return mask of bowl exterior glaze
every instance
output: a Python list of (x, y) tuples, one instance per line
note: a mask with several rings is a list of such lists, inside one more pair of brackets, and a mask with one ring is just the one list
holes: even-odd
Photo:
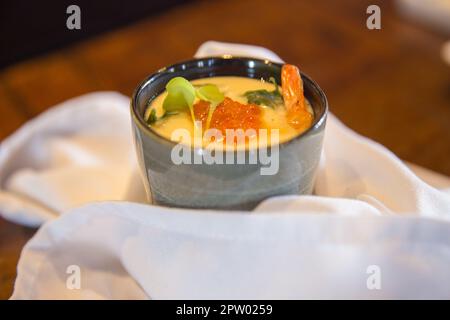
[[(281, 65), (269, 61), (250, 58), (221, 57), (212, 57), (186, 61), (160, 70), (143, 81), (134, 94), (131, 101), (131, 110), (134, 141), (143, 178), (149, 200), (155, 204), (167, 206), (196, 208), (250, 210), (266, 198), (278, 195), (311, 194), (313, 189), (315, 174), (320, 159), (328, 106), (326, 98), (323, 92), (314, 81), (302, 73), (305, 94), (314, 111), (315, 117), (312, 127), (302, 134), (279, 145), (279, 171), (273, 175), (260, 175), (261, 164), (185, 164), (175, 165), (171, 159), (171, 151), (176, 144), (160, 136), (145, 123), (144, 116), (148, 103), (163, 91), (167, 82), (173, 77), (182, 76), (190, 80), (216, 76), (240, 76), (260, 79), (274, 77), (280, 83)], [(256, 150), (245, 151), (248, 160), (249, 152), (258, 152)], [(202, 151), (192, 148), (191, 153)]]

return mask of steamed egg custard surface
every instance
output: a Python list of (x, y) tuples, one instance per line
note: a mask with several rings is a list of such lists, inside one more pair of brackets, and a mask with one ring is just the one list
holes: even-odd
[[(231, 146), (235, 147), (239, 144), (249, 147), (259, 139), (264, 140), (263, 144), (280, 143), (290, 140), (299, 135), (310, 127), (314, 116), (312, 108), (308, 101), (304, 98), (304, 107), (307, 117), (305, 123), (293, 125), (289, 120), (289, 112), (298, 112), (288, 109), (284, 102), (281, 88), (274, 82), (235, 76), (226, 76), (197, 79), (189, 82), (196, 91), (194, 98), (190, 91), (177, 90), (173, 89), (175, 98), (169, 97), (167, 89), (149, 103), (145, 116), (148, 124), (157, 134), (169, 140), (192, 144), (195, 138), (200, 137), (203, 145), (212, 143), (219, 144), (229, 143), (227, 139), (227, 130), (234, 130), (241, 129), (249, 134), (244, 140), (234, 140)], [(189, 108), (176, 108), (176, 94), (187, 102)], [(180, 129), (189, 134), (191, 139), (181, 139), (179, 135), (173, 134)], [(221, 132), (222, 138), (215, 134), (213, 138), (205, 132), (210, 131), (217, 133)], [(277, 141), (271, 139), (273, 132), (277, 132)], [(267, 137), (261, 137), (267, 132)]]

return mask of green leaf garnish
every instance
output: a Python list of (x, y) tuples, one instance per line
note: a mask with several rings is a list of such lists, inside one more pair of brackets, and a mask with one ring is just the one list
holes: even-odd
[(189, 110), (193, 121), (195, 124), (195, 119), (193, 111), (193, 105), (195, 98), (195, 89), (191, 83), (186, 79), (182, 77), (175, 77), (170, 80), (166, 85), (167, 95), (163, 103), (163, 108), (165, 112), (173, 112), (178, 111)]
[(221, 103), (224, 99), (224, 94), (220, 91), (216, 85), (210, 84), (206, 84), (206, 85), (199, 87), (196, 92), (198, 97), (202, 100), (217, 104)]
[(179, 114), (179, 112), (173, 111), (166, 111), (159, 119), (159, 120), (162, 119), (167, 118), (169, 116), (175, 115)]
[(146, 122), (150, 125), (151, 125), (157, 121), (158, 119), (156, 115), (156, 110), (154, 109), (153, 108), (150, 112), (150, 113), (147, 119), (146, 118)]
[(283, 104), (283, 98), (278, 86), (278, 85), (273, 77), (268, 80), (275, 85), (275, 89), (273, 91), (269, 91), (265, 89), (251, 91), (247, 91), (243, 94), (247, 99), (248, 103), (260, 105), (264, 105), (273, 108)]
[(203, 100), (210, 102), (210, 105), (206, 122), (206, 129), (209, 129), (212, 116), (218, 104), (219, 104), (223, 101), (225, 97), (224, 95), (219, 89), (216, 85), (211, 84), (207, 84), (203, 86), (199, 88), (198, 88), (196, 92), (198, 97)]
[(164, 115), (158, 119), (156, 115), (152, 115), (153, 109), (150, 114), (148, 121), (154, 122), (165, 117), (165, 116), (183, 111), (189, 111), (191, 115), (194, 125), (196, 122), (193, 107), (196, 95), (200, 99), (210, 102), (210, 106), (208, 120), (216, 106), (224, 100), (225, 96), (216, 85), (212, 84), (197, 85), (193, 85), (186, 79), (182, 77), (174, 77), (166, 84), (167, 95), (163, 102)]
[(163, 116), (157, 117), (155, 109), (151, 109), (150, 113), (147, 119), (146, 120), (147, 124), (152, 125), (157, 121), (160, 120), (167, 118), (169, 116), (178, 114), (178, 112), (174, 111), (167, 111), (162, 115)]

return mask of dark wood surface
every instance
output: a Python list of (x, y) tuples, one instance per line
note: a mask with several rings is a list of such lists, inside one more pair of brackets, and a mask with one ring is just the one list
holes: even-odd
[[(450, 176), (450, 68), (440, 60), (440, 46), (447, 37), (405, 19), (398, 14), (391, 1), (377, 1), (382, 10), (382, 30), (369, 31), (365, 26), (367, 6), (375, 1), (348, 0), (282, 1), (226, 0), (191, 2), (125, 28), (108, 33), (53, 53), (0, 70), (0, 139), (5, 138), (29, 119), (57, 103), (81, 94), (98, 90), (116, 90), (128, 95), (145, 76), (163, 66), (192, 57), (197, 47), (206, 40), (237, 42), (261, 45), (276, 51), (283, 59), (298, 66), (318, 82), (327, 94), (332, 112), (351, 128), (385, 145), (401, 158)], [(17, 261), (22, 247), (35, 231), (0, 220), (0, 298), (8, 298), (12, 290)]]

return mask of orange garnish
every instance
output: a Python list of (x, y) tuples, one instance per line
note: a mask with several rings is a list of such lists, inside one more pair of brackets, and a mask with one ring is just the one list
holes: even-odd
[[(216, 107), (212, 115), (210, 123), (210, 128), (219, 129), (224, 137), (224, 142), (226, 142), (226, 129), (231, 129), (235, 130), (242, 129), (244, 132), (249, 129), (253, 129), (257, 132), (262, 126), (260, 117), (261, 115), (261, 109), (259, 106), (252, 104), (242, 104), (227, 97)], [(237, 143), (237, 138), (235, 135), (234, 139), (234, 143)], [(246, 143), (249, 141), (247, 136), (245, 137)]]
[(209, 110), (210, 106), (210, 102), (208, 102), (204, 100), (200, 100), (200, 101), (193, 105), (194, 112), (194, 116), (196, 120), (197, 121), (201, 121), (203, 130), (206, 130), (206, 127)]
[(224, 134), (226, 133), (225, 129), (235, 129), (233, 130), (242, 129), (242, 130), (253, 129), (258, 130), (261, 126), (261, 119), (260, 121), (261, 109), (259, 106), (251, 104), (242, 104), (227, 97), (217, 106), (211, 118), (210, 127), (218, 129)]

